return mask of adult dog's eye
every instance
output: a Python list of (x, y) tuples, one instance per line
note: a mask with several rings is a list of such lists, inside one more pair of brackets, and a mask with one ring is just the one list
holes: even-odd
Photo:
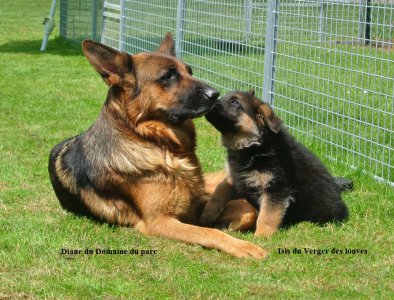
[(168, 80), (169, 80), (175, 77), (176, 75), (176, 69), (171, 69), (167, 71), (164, 75), (160, 77), (160, 79), (165, 81)]
[(238, 106), (239, 104), (239, 103), (236, 97), (232, 97), (229, 99), (229, 103), (233, 105)]
[(187, 72), (191, 75), (193, 75), (193, 72), (190, 66), (186, 66)]

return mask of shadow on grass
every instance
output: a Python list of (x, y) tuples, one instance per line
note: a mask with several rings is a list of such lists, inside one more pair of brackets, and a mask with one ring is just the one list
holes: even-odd
[(83, 55), (80, 45), (76, 43), (67, 41), (62, 38), (58, 37), (54, 39), (50, 39), (48, 42), (46, 51), (40, 51), (42, 40), (30, 40), (14, 41), (6, 43), (0, 46), (0, 53), (16, 53), (36, 55), (47, 54), (51, 55), (68, 56), (78, 56)]

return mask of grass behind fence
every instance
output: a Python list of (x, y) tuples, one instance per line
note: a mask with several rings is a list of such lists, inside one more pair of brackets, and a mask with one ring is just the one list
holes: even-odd
[[(291, 1), (281, 1), (279, 9), (278, 43), (276, 65), (274, 106), (290, 128), (306, 143), (318, 143), (320, 148), (319, 154), (345, 163), (350, 167), (360, 168), (376, 177), (394, 183), (394, 161), (392, 137), (393, 133), (392, 120), (394, 105), (394, 56), (390, 15), (394, 14), (392, 5), (375, 4), (372, 8), (371, 44), (367, 46), (359, 38), (359, 3), (332, 3), (325, 5), (323, 11), (317, 3), (296, 4)], [(196, 75), (224, 91), (255, 88), (258, 96), (262, 97), (266, 19), (266, 1), (254, 1), (252, 7), (253, 20), (249, 39), (245, 34), (245, 10), (244, 1), (234, 1), (225, 2), (205, 1), (188, 2), (185, 8), (182, 53), (184, 59), (193, 66)], [(124, 49), (132, 54), (145, 49), (154, 50), (164, 33), (176, 27), (176, 1), (171, 1), (168, 9), (161, 0), (138, 3), (127, 0), (125, 8)], [(365, 23), (361, 32), (365, 34)]]
[[(323, 298), (362, 298), (389, 299), (392, 294), (393, 262), (393, 189), (377, 183), (361, 172), (347, 169), (340, 163), (325, 161), (335, 175), (351, 177), (355, 183), (355, 191), (343, 195), (351, 214), (350, 219), (342, 225), (331, 224), (321, 227), (306, 222), (279, 232), (270, 239), (255, 239), (252, 234), (231, 233), (237, 237), (254, 242), (270, 250), (270, 258), (265, 261), (239, 260), (217, 251), (184, 244), (162, 238), (149, 238), (129, 228), (113, 227), (76, 217), (62, 210), (51, 188), (47, 171), (48, 154), (52, 146), (66, 138), (86, 130), (96, 118), (106, 95), (106, 87), (82, 54), (80, 48), (56, 38), (57, 30), (50, 40), (45, 54), (39, 52), (43, 30), (41, 20), (49, 11), (49, 1), (18, 1), (0, 3), (0, 68), (2, 72), (0, 85), (0, 298), (11, 299), (34, 298), (69, 299), (130, 299), (153, 298), (202, 299)], [(222, 168), (224, 157), (217, 132), (203, 119), (197, 119), (198, 155), (206, 172)], [(157, 255), (114, 255), (61, 255), (61, 248), (82, 249), (91, 248), (134, 249), (158, 249)], [(366, 249), (369, 254), (279, 254), (278, 248), (295, 249), (304, 247), (324, 249)], [(320, 151), (317, 145), (310, 145), (315, 151)]]
[[(320, 141), (322, 148), (320, 153), (345, 162), (350, 166), (355, 166), (394, 183), (394, 159), (392, 147), (392, 114), (394, 102), (393, 96), (388, 96), (393, 89), (391, 79), (376, 78), (370, 74), (378, 64), (379, 72), (387, 78), (394, 78), (394, 70), (389, 63), (382, 63), (375, 58), (376, 50), (370, 48), (355, 50), (353, 54), (346, 52), (348, 46), (337, 46), (330, 48), (315, 47), (312, 56), (310, 48), (296, 45), (286, 45), (278, 50), (276, 73), (274, 105), (278, 113), (289, 127), (306, 142)], [(264, 54), (255, 54), (239, 55), (218, 53), (184, 54), (184, 59), (197, 68), (204, 69), (197, 73), (201, 78), (219, 86), (224, 92), (232, 88), (246, 90), (256, 86), (257, 95), (261, 97), (262, 91)], [(387, 54), (387, 58), (394, 62), (394, 53)], [(372, 57), (362, 61), (359, 54)], [(207, 65), (213, 72), (205, 71)], [(281, 54), (290, 53), (290, 57)], [(341, 52), (347, 54), (342, 56)]]

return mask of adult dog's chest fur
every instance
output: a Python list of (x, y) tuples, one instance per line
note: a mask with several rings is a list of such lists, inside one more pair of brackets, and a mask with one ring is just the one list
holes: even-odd
[(62, 152), (62, 165), (58, 167), (63, 173), (72, 174), (71, 178), (75, 178), (66, 188), (77, 193), (78, 187), (92, 186), (96, 191), (102, 191), (103, 195), (119, 195), (137, 202), (140, 197), (139, 186), (165, 186), (157, 191), (158, 195), (165, 194), (161, 199), (166, 199), (169, 203), (162, 203), (159, 196), (157, 201), (164, 206), (171, 206), (174, 214), (187, 214), (194, 202), (204, 194), (204, 185), (201, 168), (194, 151), (194, 142), (187, 143), (181, 140), (183, 148), (181, 153), (176, 153), (167, 147), (158, 145), (147, 140), (142, 140), (134, 136), (128, 136), (117, 130), (104, 118), (94, 125), (86, 132), (70, 140), (65, 146), (68, 150)]
[(86, 155), (91, 159), (96, 159), (100, 160), (93, 165), (104, 169), (102, 173), (115, 173), (122, 174), (127, 176), (120, 176), (124, 179), (128, 178), (133, 181), (155, 181), (159, 176), (162, 181), (164, 177), (168, 183), (176, 187), (180, 190), (187, 189), (191, 195), (197, 197), (201, 196), (203, 187), (202, 172), (196, 156), (192, 149), (186, 155), (174, 153), (164, 148), (161, 149), (152, 144), (118, 138), (114, 144), (106, 146), (101, 145), (96, 148), (93, 144), (86, 150), (88, 151), (104, 152), (100, 156), (93, 153)]

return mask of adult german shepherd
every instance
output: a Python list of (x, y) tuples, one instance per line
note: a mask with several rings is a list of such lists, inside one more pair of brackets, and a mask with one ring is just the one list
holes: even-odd
[(244, 197), (259, 211), (256, 223), (255, 236), (270, 236), (282, 225), (288, 225), (303, 221), (308, 221), (321, 224), (332, 221), (342, 221), (348, 217), (348, 210), (341, 198), (340, 191), (341, 187), (321, 162), (308, 150), (294, 139), (282, 126), (282, 121), (278, 118), (269, 105), (260, 101), (252, 90), (248, 92), (233, 91), (224, 96), (205, 117), (217, 130), (221, 131), (223, 145), (227, 148), (230, 176), (220, 184), (205, 207), (200, 219), (202, 223), (208, 225), (217, 218), (228, 200)]
[(108, 223), (130, 226), (145, 234), (163, 236), (185, 242), (218, 249), (238, 257), (251, 257), (260, 259), (266, 256), (266, 251), (251, 243), (234, 238), (216, 229), (198, 227), (198, 218), (206, 201), (202, 171), (195, 153), (195, 129), (191, 119), (205, 114), (213, 107), (219, 95), (218, 91), (193, 78), (191, 68), (175, 57), (174, 44), (171, 36), (168, 32), (157, 51), (150, 53), (141, 53), (131, 56), (95, 42), (87, 40), (83, 42), (83, 52), (89, 61), (109, 87), (108, 95), (98, 119), (86, 132), (61, 142), (52, 149), (49, 160), (49, 171), (52, 184), (59, 201), (64, 208), (74, 213), (91, 217)]

